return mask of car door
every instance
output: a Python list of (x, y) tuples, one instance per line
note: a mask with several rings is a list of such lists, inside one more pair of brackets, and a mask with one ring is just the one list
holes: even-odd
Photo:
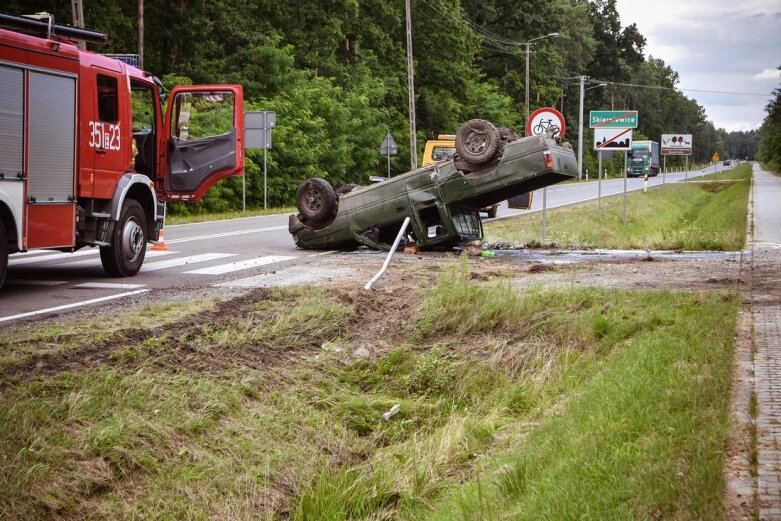
[(165, 132), (166, 146), (165, 169), (163, 183), (165, 200), (200, 200), (211, 185), (226, 177), (244, 175), (244, 136), (243, 93), (241, 85), (208, 85), (204, 86), (185, 86), (175, 87), (170, 94), (166, 115)]

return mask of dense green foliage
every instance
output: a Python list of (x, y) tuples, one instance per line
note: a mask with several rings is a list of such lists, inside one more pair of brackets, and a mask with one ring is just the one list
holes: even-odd
[(769, 168), (777, 172), (781, 172), (781, 86), (774, 91), (774, 99), (768, 104), (767, 109), (768, 115), (765, 119), (759, 132), (760, 140), (758, 156), (761, 161)]
[[(336, 186), (346, 182), (366, 183), (368, 176), (384, 172), (385, 162), (378, 150), (384, 134), (391, 131), (399, 145), (399, 154), (390, 161), (393, 174), (408, 171), (410, 163), (404, 2), (383, 0), (334, 0), (290, 3), (265, 0), (182, 1), (144, 0), (144, 68), (160, 76), (168, 87), (180, 83), (240, 83), (245, 87), (246, 110), (276, 110), (277, 118), (273, 149), (268, 154), (269, 205), (290, 205), (300, 180), (314, 176), (326, 178)], [(528, 0), (412, 0), (413, 36), (418, 149), (426, 138), (441, 132), (454, 133), (461, 122), (473, 117), (489, 119), (500, 125), (524, 128), (525, 66), (524, 42), (557, 31), (559, 38), (538, 40), (530, 45), (530, 108), (557, 106), (570, 123), (566, 138), (576, 142), (579, 107), (578, 78), (583, 74), (595, 88), (586, 94), (585, 109), (629, 109), (641, 111), (636, 137), (659, 140), (661, 132), (685, 132), (694, 134), (693, 162), (706, 162), (717, 149), (722, 157), (753, 156), (749, 135), (739, 146), (707, 120), (703, 108), (676, 89), (679, 75), (659, 58), (644, 55), (645, 38), (634, 24), (622, 28), (615, 0), (553, 0), (543, 3)], [(137, 2), (84, 1), (86, 26), (109, 34), (109, 44), (93, 50), (114, 54), (137, 51)], [(47, 10), (63, 23), (71, 20), (71, 2), (64, 0), (0, 0), (0, 12), (25, 13)], [(241, 180), (233, 178), (216, 185), (206, 196), (206, 209), (225, 212), (240, 206)], [(246, 172), (248, 207), (258, 206), (263, 200), (263, 154), (249, 150)], [(589, 146), (585, 146), (584, 167), (594, 173), (597, 162)], [(592, 141), (591, 131), (585, 128), (584, 143)], [(684, 159), (669, 157), (668, 167)]]

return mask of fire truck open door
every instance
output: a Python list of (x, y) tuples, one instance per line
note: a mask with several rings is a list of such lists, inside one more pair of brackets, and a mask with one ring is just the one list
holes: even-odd
[(170, 95), (165, 124), (167, 145), (164, 187), (167, 199), (199, 200), (210, 186), (226, 176), (243, 175), (244, 167), (244, 136), (242, 87), (237, 85), (225, 86), (187, 86), (175, 87)]

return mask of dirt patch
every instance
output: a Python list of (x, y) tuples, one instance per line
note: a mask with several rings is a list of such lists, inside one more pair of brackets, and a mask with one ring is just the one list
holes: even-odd
[(193, 349), (181, 342), (176, 338), (198, 333), (205, 325), (234, 317), (238, 314), (247, 313), (268, 296), (268, 289), (257, 289), (245, 295), (220, 303), (213, 309), (203, 311), (171, 324), (161, 327), (124, 329), (118, 332), (105, 341), (62, 352), (53, 352), (31, 356), (18, 363), (4, 367), (0, 373), (0, 377), (25, 379), (34, 377), (51, 376), (67, 371), (78, 371), (109, 363), (115, 366), (125, 365), (114, 358), (117, 350), (129, 346), (139, 346), (154, 338), (169, 337), (164, 346), (149, 349), (150, 354), (162, 354), (163, 360), (168, 360), (172, 363), (181, 362), (188, 359), (188, 353)]
[[(259, 302), (269, 298), (269, 289), (251, 288), (226, 297), (222, 287), (214, 291), (228, 299), (207, 310), (165, 326), (122, 330), (101, 342), (65, 351), (49, 349), (44, 353), (29, 356), (0, 370), (1, 378), (22, 379), (51, 376), (67, 371), (80, 371), (104, 365), (120, 368), (131, 368), (150, 361), (165, 371), (188, 371), (219, 373), (230, 367), (276, 367), (294, 364), (319, 352), (323, 346), (312, 340), (305, 340), (295, 349), (279, 350), (263, 344), (226, 344), (215, 356), (215, 349), (204, 349), (197, 341), (211, 326), (251, 315)], [(339, 302), (353, 307), (355, 311), (350, 326), (351, 334), (344, 347), (350, 352), (363, 347), (372, 357), (409, 343), (421, 302), (429, 288), (433, 287), (442, 267), (457, 260), (453, 255), (441, 253), (396, 255), (387, 274), (369, 291), (362, 287), (381, 266), (383, 258), (375, 254), (340, 254), (322, 257), (319, 269), (348, 275), (318, 282)], [(515, 287), (524, 290), (533, 285), (554, 286), (581, 285), (633, 290), (720, 291), (741, 291), (743, 284), (743, 264), (741, 258), (644, 261), (643, 257), (622, 261), (598, 261), (571, 263), (548, 263), (521, 259), (500, 253), (496, 258), (469, 258), (470, 279), (485, 282), (501, 277), (509, 277)], [(778, 278), (768, 266), (766, 279), (756, 276), (754, 284), (778, 284)], [(91, 310), (94, 315), (116, 312), (112, 307)], [(140, 347), (138, 357), (127, 356), (126, 350)], [(781, 298), (781, 291), (766, 292), (767, 298)], [(464, 346), (465, 350), (479, 349), (479, 341), (473, 346)], [(274, 276), (285, 277), (285, 272), (281, 269)], [(502, 339), (492, 338), (492, 342), (501, 343)]]
[(713, 193), (717, 193), (722, 191), (728, 188), (735, 183), (732, 181), (711, 181), (713, 182), (699, 183), (698, 186), (705, 191)]

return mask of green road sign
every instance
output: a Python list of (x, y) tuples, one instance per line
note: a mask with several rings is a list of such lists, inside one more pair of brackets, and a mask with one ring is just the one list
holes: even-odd
[(638, 124), (638, 112), (626, 110), (613, 110), (609, 111), (590, 111), (589, 124), (590, 128), (637, 128)]

